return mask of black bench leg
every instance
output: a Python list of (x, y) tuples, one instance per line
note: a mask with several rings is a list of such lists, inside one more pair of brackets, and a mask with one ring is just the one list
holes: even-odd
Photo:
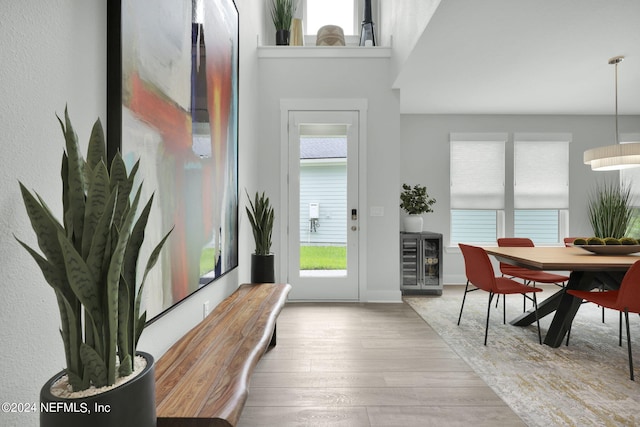
[(274, 328), (270, 343), (269, 344), (269, 349), (270, 349), (276, 346), (277, 342), (276, 335), (277, 329), (277, 325), (278, 324), (274, 325)]

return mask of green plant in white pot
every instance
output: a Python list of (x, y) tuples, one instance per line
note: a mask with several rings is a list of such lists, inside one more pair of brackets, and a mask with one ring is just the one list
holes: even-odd
[[(41, 426), (155, 426), (155, 383), (152, 356), (135, 350), (146, 321), (146, 312), (140, 313), (142, 293), (148, 272), (155, 264), (170, 231), (152, 251), (141, 278), (137, 275), (138, 261), (153, 197), (149, 199), (142, 210), (138, 212), (141, 196), (141, 186), (134, 190), (134, 178), (138, 168), (138, 162), (128, 174), (119, 152), (108, 169), (106, 162), (106, 144), (101, 123), (97, 120), (92, 129), (86, 160), (82, 157), (75, 132), (65, 108), (65, 121), (59, 120), (65, 140), (61, 171), (63, 208), (62, 222), (57, 219), (39, 195), (33, 194), (20, 182), (22, 197), (42, 255), (19, 239), (19, 243), (31, 254), (41, 269), (45, 279), (55, 292), (61, 319), (60, 333), (64, 344), (66, 368), (42, 386), (41, 403), (47, 407), (61, 401), (74, 407), (91, 407), (91, 414), (74, 411), (41, 411)], [(143, 372), (123, 385), (103, 393), (98, 391), (132, 374), (142, 356)], [(97, 404), (105, 411), (93, 411)], [(76, 394), (93, 396), (76, 398)], [(52, 391), (54, 382), (59, 385)]]
[(252, 254), (251, 267), (251, 283), (275, 283), (275, 258), (273, 253), (271, 253), (272, 235), (274, 220), (274, 211), (269, 199), (264, 192), (260, 195), (257, 191), (253, 202), (247, 192), (250, 206), (245, 208), (251, 224), (255, 243), (255, 253)]
[(404, 219), (404, 227), (406, 232), (421, 232), (423, 228), (423, 219), (421, 215), (425, 213), (433, 212), (432, 206), (436, 203), (436, 199), (429, 197), (426, 187), (421, 185), (417, 184), (412, 187), (404, 182), (402, 188), (403, 190), (400, 195), (400, 207), (408, 214)]

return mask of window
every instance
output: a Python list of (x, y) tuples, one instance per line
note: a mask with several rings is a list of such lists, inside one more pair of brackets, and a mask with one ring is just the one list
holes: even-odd
[(567, 213), (569, 201), (569, 135), (533, 134), (514, 134), (514, 237), (530, 237), (536, 244), (543, 243), (558, 243), (565, 234)]
[(305, 3), (304, 11), (303, 24), (305, 27), (305, 35), (309, 35), (316, 36), (318, 29), (325, 25), (336, 25), (342, 28), (345, 36), (359, 34), (359, 27), (356, 27), (358, 13), (357, 12), (358, 0), (301, 0)]
[(460, 242), (471, 243), (484, 243), (495, 242), (497, 237), (503, 228), (503, 219), (505, 183), (505, 150), (506, 134), (451, 134), (450, 140), (451, 206), (451, 244), (455, 245)]
[[(451, 232), (450, 243), (453, 247), (459, 243), (495, 244), (497, 238), (508, 235), (531, 238), (536, 244), (558, 244), (567, 233), (568, 228), (569, 178), (569, 150), (570, 134), (546, 134), (518, 133), (514, 134), (513, 153), (513, 171), (507, 167), (505, 148), (508, 134), (472, 134), (452, 133), (450, 137), (451, 211)], [(504, 218), (509, 218), (508, 225)]]

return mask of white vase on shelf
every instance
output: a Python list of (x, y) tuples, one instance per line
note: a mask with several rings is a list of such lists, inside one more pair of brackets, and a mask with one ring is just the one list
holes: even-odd
[(423, 228), (423, 216), (415, 214), (410, 214), (404, 218), (404, 228), (405, 232), (422, 232)]

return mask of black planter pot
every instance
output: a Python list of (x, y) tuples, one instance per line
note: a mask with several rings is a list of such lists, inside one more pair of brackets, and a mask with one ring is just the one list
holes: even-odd
[(290, 34), (290, 30), (279, 29), (281, 30), (276, 30), (276, 45), (281, 45), (279, 46), (285, 45), (289, 45)]
[(57, 374), (43, 385), (40, 395), (40, 427), (156, 427), (155, 386), (154, 359), (150, 354), (142, 352), (136, 353), (147, 360), (147, 367), (133, 379), (119, 386), (104, 393), (84, 398), (70, 399), (54, 396), (50, 390), (52, 384), (63, 375), (64, 371)]
[(257, 255), (254, 253), (251, 257), (251, 283), (275, 283), (275, 258), (274, 254), (264, 255)]

